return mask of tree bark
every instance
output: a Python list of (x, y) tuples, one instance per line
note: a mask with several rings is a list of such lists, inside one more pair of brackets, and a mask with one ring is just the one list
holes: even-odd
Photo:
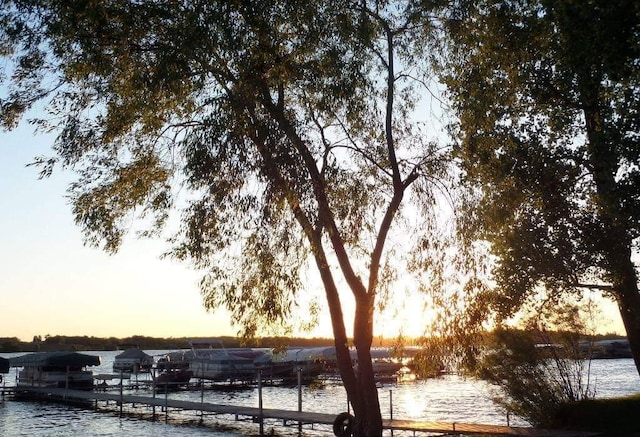
[(640, 295), (637, 284), (638, 278), (633, 264), (629, 258), (627, 261), (622, 260), (619, 276), (622, 281), (618, 284), (614, 284), (615, 294), (620, 312), (621, 317), (624, 324), (633, 358), (638, 372), (640, 375)]
[(319, 251), (316, 255), (316, 262), (321, 274), (327, 296), (334, 335), (338, 368), (350, 403), (355, 417), (355, 427), (353, 431), (355, 436), (377, 437), (382, 435), (382, 420), (377, 390), (371, 357), (370, 348), (373, 341), (373, 300), (368, 294), (356, 299), (356, 309), (354, 325), (354, 343), (357, 351), (358, 363), (357, 374), (354, 369), (348, 346), (342, 311), (336, 287), (326, 261)]
[(355, 415), (355, 436), (382, 436), (382, 420), (370, 349), (373, 341), (373, 300), (370, 295), (366, 295), (356, 301), (356, 309), (354, 325), (354, 343), (356, 348), (358, 360), (356, 403), (352, 402)]

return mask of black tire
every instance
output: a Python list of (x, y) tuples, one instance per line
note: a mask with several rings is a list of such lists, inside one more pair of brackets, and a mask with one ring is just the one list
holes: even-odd
[(335, 436), (340, 437), (349, 437), (353, 435), (353, 427), (355, 419), (352, 415), (346, 412), (343, 412), (338, 415), (334, 421), (333, 426), (333, 432)]

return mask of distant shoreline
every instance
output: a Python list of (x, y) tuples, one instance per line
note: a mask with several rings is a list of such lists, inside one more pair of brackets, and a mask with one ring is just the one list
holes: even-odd
[[(0, 337), (0, 353), (64, 351), (107, 351), (120, 350), (132, 347), (149, 350), (163, 350), (186, 349), (190, 348), (189, 342), (195, 339), (204, 340), (212, 344), (227, 348), (248, 347), (260, 347), (273, 348), (293, 346), (298, 347), (315, 347), (334, 346), (334, 338), (278, 337), (264, 337), (244, 342), (240, 337), (227, 336), (162, 338), (137, 335), (122, 338), (110, 337), (48, 335), (43, 338), (39, 336), (34, 337), (33, 341), (27, 342), (21, 340), (16, 337)], [(400, 345), (397, 338), (389, 338), (375, 337), (372, 346), (373, 348), (380, 347), (388, 348)], [(590, 341), (614, 340), (625, 339), (625, 336), (614, 334), (589, 336)], [(416, 346), (421, 344), (420, 339), (404, 338), (402, 343), (406, 346)]]
[[(107, 351), (124, 349), (130, 347), (137, 347), (141, 349), (154, 350), (189, 349), (189, 341), (196, 337), (164, 338), (142, 336), (134, 336), (122, 338), (111, 337), (107, 338), (88, 336), (64, 336), (56, 335), (43, 338), (37, 336), (32, 342), (24, 342), (15, 337), (0, 338), (0, 353), (54, 351)], [(245, 347), (267, 347), (271, 348), (288, 346), (311, 347), (333, 346), (335, 341), (331, 338), (277, 337), (266, 337), (247, 342), (243, 342), (241, 338), (228, 336), (214, 336), (205, 338), (209, 343), (222, 345), (226, 348)], [(374, 347), (387, 347), (397, 343), (396, 339), (377, 339), (374, 343)], [(199, 340), (204, 338), (197, 337)]]

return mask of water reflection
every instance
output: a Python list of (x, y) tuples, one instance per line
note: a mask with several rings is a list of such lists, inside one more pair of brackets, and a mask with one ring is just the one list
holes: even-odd
[[(234, 422), (233, 418), (218, 416), (205, 419), (211, 423), (219, 423), (233, 426), (235, 430), (229, 432), (174, 425), (179, 422), (191, 424), (198, 419), (198, 413), (171, 411), (172, 423), (152, 422), (129, 417), (120, 419), (115, 414), (97, 413), (56, 404), (43, 404), (6, 401), (0, 404), (0, 436), (34, 435), (164, 435), (174, 432), (187, 435), (205, 434), (219, 436), (239, 435), (256, 432), (255, 424)], [(379, 390), (382, 415), (386, 418), (457, 422), (469, 422), (507, 425), (507, 415), (490, 400), (494, 394), (490, 386), (484, 382), (453, 375), (448, 375), (437, 379), (421, 380), (409, 383), (385, 384)], [(593, 361), (591, 367), (591, 384), (596, 383), (596, 397), (624, 396), (640, 392), (640, 381), (632, 359)], [(336, 414), (348, 410), (345, 389), (338, 383), (327, 382), (326, 384), (302, 387), (302, 410)], [(255, 387), (229, 389), (180, 391), (167, 394), (167, 398), (197, 401), (201, 399), (205, 402), (258, 407), (258, 392)], [(298, 405), (298, 391), (296, 387), (265, 386), (262, 390), (264, 407), (296, 410)], [(94, 369), (94, 373), (110, 373), (115, 352), (94, 352), (102, 357), (102, 364)], [(272, 424), (280, 435), (295, 435), (276, 424)], [(327, 435), (327, 430), (317, 431), (305, 430), (305, 435)], [(527, 425), (523, 420), (511, 417), (509, 421), (510, 425)], [(15, 369), (5, 379), (9, 385), (15, 380)], [(138, 390), (135, 394), (151, 396), (151, 390)]]

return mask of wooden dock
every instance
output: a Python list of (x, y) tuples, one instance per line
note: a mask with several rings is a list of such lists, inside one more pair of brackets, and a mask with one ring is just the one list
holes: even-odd
[[(163, 395), (155, 397), (106, 392), (43, 388), (19, 388), (12, 390), (14, 395), (21, 395), (47, 400), (76, 402), (83, 401), (97, 406), (98, 402), (115, 403), (120, 409), (121, 414), (126, 403), (135, 406), (141, 405), (153, 408), (160, 408), (166, 416), (170, 410), (181, 410), (220, 415), (231, 415), (236, 420), (249, 420), (262, 425), (265, 419), (280, 421), (283, 426), (324, 425), (333, 425), (336, 414), (241, 406), (171, 399)], [(391, 419), (385, 419), (382, 424), (385, 430), (410, 432), (416, 435), (420, 433), (439, 434), (449, 436), (457, 436), (462, 435), (548, 437), (595, 437), (597, 433), (573, 431), (547, 430), (531, 428), (475, 424), (420, 421)]]

